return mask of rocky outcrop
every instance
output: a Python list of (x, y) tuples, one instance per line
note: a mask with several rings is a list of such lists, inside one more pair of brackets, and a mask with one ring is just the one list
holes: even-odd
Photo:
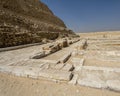
[(47, 38), (48, 39), (53, 40), (59, 37), (59, 36), (61, 37), (74, 35), (74, 34), (71, 30), (67, 29), (63, 21), (56, 17), (48, 7), (40, 1), (38, 0), (0, 0), (0, 47), (5, 47), (18, 45), (32, 43), (41, 42), (43, 38)]

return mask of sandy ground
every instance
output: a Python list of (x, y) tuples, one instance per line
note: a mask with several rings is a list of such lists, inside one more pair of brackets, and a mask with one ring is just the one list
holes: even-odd
[(47, 81), (36, 80), (32, 79), (17, 77), (11, 76), (6, 74), (0, 73), (0, 96), (120, 96), (120, 93), (107, 90), (95, 89), (87, 87), (77, 86), (65, 84), (58, 84)]

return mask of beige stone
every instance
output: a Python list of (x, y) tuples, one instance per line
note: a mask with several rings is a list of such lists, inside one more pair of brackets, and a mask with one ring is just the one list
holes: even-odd
[(46, 56), (45, 53), (45, 51), (41, 51), (43, 52), (40, 52), (36, 54), (35, 54), (32, 56), (30, 56), (30, 59), (39, 59), (45, 56)]
[(120, 80), (109, 80), (106, 82), (109, 89), (120, 92)]
[(61, 69), (67, 71), (72, 71), (74, 69), (73, 65), (67, 64)]
[(72, 73), (70, 72), (58, 70), (48, 69), (50, 70), (42, 70), (39, 72), (39, 76), (42, 77), (52, 79), (63, 81), (70, 81), (72, 77)]
[(69, 53), (65, 55), (61, 58), (60, 57), (60, 62), (63, 63), (64, 63), (70, 58), (71, 54), (71, 52), (69, 52)]

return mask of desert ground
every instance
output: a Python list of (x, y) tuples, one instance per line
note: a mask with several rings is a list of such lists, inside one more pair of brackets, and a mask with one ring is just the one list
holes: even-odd
[(94, 32), (92, 33), (79, 33), (80, 37), (78, 38), (72, 38), (60, 39), (55, 41), (40, 45), (31, 46), (23, 48), (17, 49), (8, 48), (8, 51), (4, 50), (4, 48), (0, 49), (0, 96), (120, 96), (120, 32)]

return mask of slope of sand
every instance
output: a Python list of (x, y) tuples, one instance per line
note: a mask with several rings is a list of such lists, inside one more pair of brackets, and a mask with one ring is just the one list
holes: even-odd
[(0, 96), (120, 96), (120, 93), (107, 90), (93, 89), (93, 88), (78, 86), (63, 84), (58, 84), (47, 81), (43, 81), (31, 79), (25, 78), (16, 77), (5, 74), (0, 73)]

